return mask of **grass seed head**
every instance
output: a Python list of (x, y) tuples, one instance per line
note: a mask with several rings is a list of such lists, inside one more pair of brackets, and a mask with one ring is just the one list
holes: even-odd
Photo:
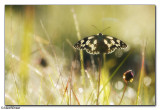
[(133, 82), (134, 75), (132, 71), (133, 70), (130, 70), (126, 71), (123, 75), (123, 80), (126, 82)]

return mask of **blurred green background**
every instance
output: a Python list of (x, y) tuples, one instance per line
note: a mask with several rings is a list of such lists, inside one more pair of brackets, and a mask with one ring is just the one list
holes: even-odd
[[(129, 47), (121, 51), (120, 48), (111, 54), (103, 55), (103, 64), (101, 67), (101, 73), (100, 90), (102, 90), (99, 95), (99, 105), (118, 105), (123, 93), (125, 86), (125, 84), (122, 77), (124, 72), (131, 69), (135, 75), (133, 83), (128, 83), (121, 105), (155, 105), (155, 5), (34, 5), (30, 6), (26, 5), (6, 5), (5, 8), (5, 105), (86, 105), (96, 105), (97, 97), (98, 69), (99, 65), (98, 62), (99, 55), (90, 55), (83, 50), (83, 61), (80, 61), (80, 56), (79, 51), (74, 49), (73, 45), (80, 39), (76, 36), (79, 32), (81, 39), (87, 36), (98, 34), (100, 30), (110, 27), (103, 32), (103, 34), (113, 36), (125, 42)], [(84, 69), (80, 67), (83, 62), (84, 66)], [(99, 30), (95, 29), (92, 25), (96, 26)], [(81, 74), (83, 70), (85, 74)], [(126, 58), (125, 62), (122, 61)]]

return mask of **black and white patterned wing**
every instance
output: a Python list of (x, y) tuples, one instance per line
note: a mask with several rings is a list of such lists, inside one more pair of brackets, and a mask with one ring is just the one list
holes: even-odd
[(103, 35), (104, 40), (103, 38), (104, 42), (104, 44), (107, 45), (108, 49), (108, 53), (107, 51), (108, 54), (113, 52), (117, 49), (123, 49), (127, 47), (127, 46), (123, 41), (111, 36), (105, 35)]
[(113, 52), (118, 48), (123, 49), (121, 48), (126, 48), (127, 46), (124, 42), (114, 37), (109, 36), (107, 35), (103, 35), (100, 33), (97, 35), (93, 35), (85, 38), (77, 42), (74, 46), (76, 49), (82, 49), (87, 50), (85, 51), (91, 54), (100, 54), (104, 53), (109, 54)]
[(95, 39), (98, 37), (95, 35), (91, 35), (93, 36), (86, 37), (83, 39), (78, 41), (74, 46), (76, 49), (84, 49), (85, 50), (89, 48), (87, 47), (91, 47), (94, 40)]
[(93, 36), (86, 37), (83, 39), (78, 41), (74, 46), (76, 49), (85, 49), (86, 47), (86, 45), (90, 45), (91, 44), (91, 40), (95, 39), (97, 37), (93, 35)]
[(92, 54), (100, 54), (99, 50), (97, 48), (98, 45), (97, 45), (99, 41), (98, 36), (99, 35), (91, 35), (93, 36), (86, 37), (83, 39), (77, 42), (74, 46), (76, 49), (81, 49), (86, 50), (87, 53)]

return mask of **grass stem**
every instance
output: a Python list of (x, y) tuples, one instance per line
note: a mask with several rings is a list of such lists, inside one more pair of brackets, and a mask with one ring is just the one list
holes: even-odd
[[(75, 12), (73, 7), (71, 10), (71, 13), (72, 11), (74, 21), (77, 34), (77, 37), (79, 41), (81, 38), (79, 26), (76, 13)], [(83, 52), (84, 51), (80, 50), (80, 57), (81, 67), (82, 81), (83, 87), (85, 84), (85, 74), (84, 65), (83, 56)]]
[(98, 85), (97, 96), (97, 100), (96, 105), (98, 105), (99, 98), (99, 94), (100, 82), (101, 70), (101, 57), (99, 60), (99, 68), (98, 81)]
[(124, 63), (130, 55), (132, 52), (131, 50), (128, 54), (119, 65), (112, 74), (104, 85), (102, 89), (101, 89), (99, 94), (104, 90), (106, 86), (113, 77), (117, 72), (119, 69)]
[(141, 82), (144, 72), (144, 59), (145, 55), (144, 57), (145, 44), (143, 47), (142, 54), (142, 59), (141, 63), (142, 61), (140, 74), (138, 87), (137, 94), (136, 105), (138, 105), (139, 96), (140, 94), (141, 84), (142, 80)]
[(119, 103), (119, 105), (120, 105), (124, 96), (125, 90), (126, 92), (127, 84), (129, 83), (125, 82), (126, 84), (124, 89), (123, 94)]

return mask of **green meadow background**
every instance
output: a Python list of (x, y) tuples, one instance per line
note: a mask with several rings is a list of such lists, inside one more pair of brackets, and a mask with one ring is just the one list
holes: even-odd
[[(5, 8), (5, 95), (5, 105), (155, 105), (155, 49), (155, 5), (34, 5), (30, 6), (16, 5), (6, 5)], [(111, 54), (99, 55), (91, 55), (83, 51), (74, 50), (73, 46), (77, 41), (87, 36), (97, 34), (105, 28), (108, 28), (101, 33), (108, 35), (113, 36), (125, 42), (128, 46), (125, 50), (118, 49)], [(128, 82), (126, 87), (123, 78), (123, 73), (129, 70), (132, 70), (134, 74), (134, 79), (132, 83)], [(102, 63), (97, 62), (102, 58)], [(101, 73), (99, 81), (99, 72)]]

